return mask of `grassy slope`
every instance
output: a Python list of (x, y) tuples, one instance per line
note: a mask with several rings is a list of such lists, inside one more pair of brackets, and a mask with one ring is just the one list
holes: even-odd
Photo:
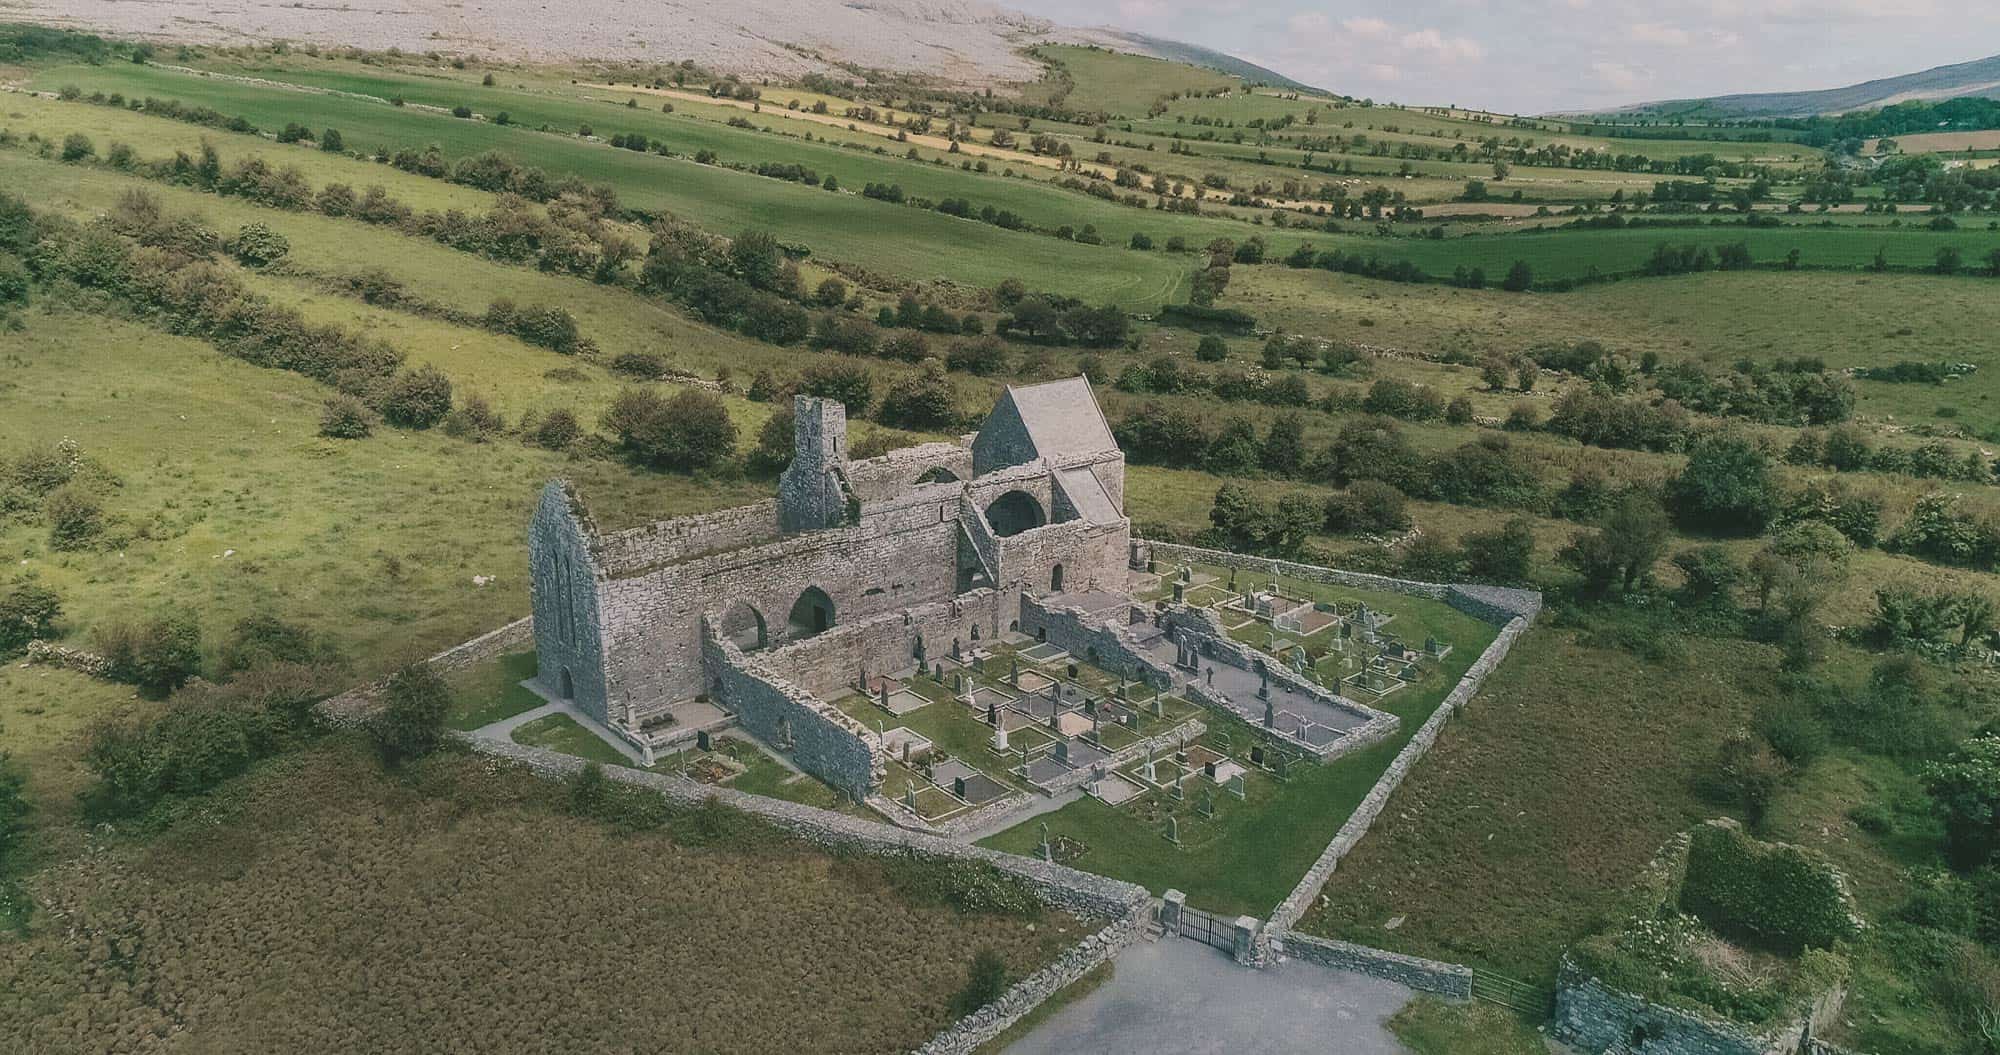
[[(435, 434), (383, 430), (366, 440), (336, 443), (315, 436), (324, 388), (302, 378), (226, 359), (204, 344), (104, 318), (32, 312), (24, 332), (0, 335), (9, 413), (0, 419), (0, 447), (11, 449), (69, 435), (123, 480), (105, 504), (119, 522), (151, 533), (114, 552), (49, 553), (42, 523), (17, 520), (0, 528), (0, 544), (67, 598), (73, 638), (108, 618), (175, 607), (192, 608), (215, 636), (242, 616), (262, 609), (305, 621), (330, 635), (355, 660), (359, 674), (372, 674), (507, 622), (527, 610), (527, 585), (519, 538), (542, 480), (570, 475), (610, 513), (623, 505), (672, 516), (741, 503), (763, 492), (762, 485), (724, 485), (629, 471), (604, 461), (574, 461), (507, 440), (476, 446)], [(471, 583), (474, 574), (496, 577), (484, 588)]]
[[(723, 234), (754, 227), (776, 230), (787, 240), (805, 243), (823, 256), (914, 279), (941, 277), (986, 287), (1009, 277), (1025, 276), (1089, 299), (1139, 305), (1170, 299), (1184, 279), (1184, 263), (1158, 255), (1129, 254), (1121, 248), (1084, 246), (1044, 236), (1005, 231), (985, 224), (669, 158), (421, 110), (335, 96), (304, 94), (126, 64), (114, 67), (62, 67), (39, 74), (36, 83), (173, 98), (245, 116), (261, 127), (276, 128), (304, 118), (317, 127), (338, 127), (350, 150), (420, 148), (433, 143), (455, 158), (497, 148), (525, 162), (612, 186), (629, 207), (678, 214)], [(935, 246), (941, 253), (912, 259), (911, 244)]]
[[(1651, 669), (1623, 652), (1586, 647), (1569, 631), (1543, 626), (1522, 639), (1473, 704), (1459, 715), (1399, 792), (1391, 810), (1341, 864), (1303, 928), (1360, 943), (1481, 966), (1541, 984), (1551, 982), (1562, 949), (1602, 925), (1603, 913), (1669, 835), (1712, 813), (1690, 790), (1693, 777), (1712, 760), (1723, 737), (1746, 717), (1761, 691), (1754, 680), (1757, 663), (1775, 670), (1775, 655), (1758, 645), (1700, 642), (1684, 667)], [(1392, 931), (1383, 925), (1399, 915), (1405, 921)]]

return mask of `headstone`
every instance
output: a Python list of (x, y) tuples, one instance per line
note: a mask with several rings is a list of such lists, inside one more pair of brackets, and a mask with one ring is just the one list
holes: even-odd
[(987, 716), (987, 723), (992, 726), (999, 727), (1001, 722), (996, 701), (989, 700)]
[(1257, 671), (1260, 681), (1259, 687), (1256, 694), (1259, 699), (1270, 700), (1270, 695), (1268, 670), (1261, 661), (1257, 662)]
[(1039, 850), (1044, 860), (1052, 861), (1053, 856), (1049, 830), (1046, 822), (1041, 822), (1039, 826), (1040, 838)]
[(1245, 780), (1243, 775), (1239, 773), (1231, 777), (1225, 787), (1227, 791), (1233, 794), (1241, 800), (1247, 800), (1247, 789)]
[(704, 752), (713, 751), (713, 746), (711, 736), (708, 730), (700, 730), (697, 734), (697, 749)]
[(1059, 739), (1055, 746), (1055, 756), (1057, 761), (1066, 764), (1070, 762), (1070, 742), (1066, 739)]
[(933, 680), (942, 683), (944, 679), (941, 661), (933, 661)]
[(1212, 790), (1204, 788), (1198, 809), (1204, 816), (1213, 818), (1215, 811)]
[(1265, 761), (1265, 753), (1264, 748), (1260, 745), (1252, 745), (1249, 756), (1252, 764), (1262, 766)]
[(1263, 720), (1264, 727), (1269, 728), (1275, 728), (1275, 701), (1266, 696)]
[(1156, 692), (1152, 700), (1154, 717), (1164, 718), (1164, 694)]
[(1166, 818), (1166, 828), (1165, 837), (1169, 842), (1178, 846), (1181, 843), (1178, 835), (1178, 827), (1177, 818), (1171, 815)]
[(913, 651), (913, 656), (916, 661), (919, 672), (924, 668), (924, 662), (926, 658), (925, 651), (925, 646), (922, 638), (920, 635), (916, 640)]
[(1172, 601), (1177, 604), (1185, 603), (1185, 584), (1182, 582), (1176, 582), (1172, 584)]
[(915, 784), (913, 782), (905, 784), (905, 805), (911, 812), (915, 813), (916, 809)]
[(889, 681), (885, 678), (878, 683), (878, 703), (885, 710), (890, 709), (889, 700)]
[(996, 724), (992, 740), (993, 749), (998, 753), (1006, 753), (1009, 749), (1008, 734), (1005, 724), (1001, 722)]
[(1185, 566), (1181, 568), (1179, 575), (1179, 581), (1183, 583), (1191, 583), (1193, 574), (1191, 566)]
[(1012, 662), (1009, 678), (1010, 683), (1014, 688), (1019, 688), (1019, 680), (1020, 666), (1018, 656), (1014, 656)]

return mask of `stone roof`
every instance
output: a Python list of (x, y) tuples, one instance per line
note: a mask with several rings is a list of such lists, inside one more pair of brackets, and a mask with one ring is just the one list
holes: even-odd
[(1011, 402), (1039, 456), (1052, 459), (1073, 455), (1118, 451), (1118, 446), (1085, 378), (1081, 376), (1026, 386), (1008, 386), (1001, 404)]

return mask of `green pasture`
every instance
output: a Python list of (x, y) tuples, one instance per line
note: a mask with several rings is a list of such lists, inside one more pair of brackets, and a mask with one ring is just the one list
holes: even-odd
[(785, 240), (804, 244), (825, 257), (912, 279), (938, 278), (987, 287), (1009, 277), (1022, 277), (1094, 301), (1141, 305), (1171, 299), (1184, 283), (1189, 263), (1160, 254), (1138, 254), (1110, 245), (1093, 247), (863, 198), (577, 139), (341, 96), (299, 93), (149, 67), (123, 66), (52, 68), (36, 78), (44, 88), (75, 83), (85, 90), (165, 97), (245, 116), (261, 128), (278, 128), (291, 121), (339, 129), (351, 150), (438, 147), (456, 158), (495, 148), (529, 164), (612, 186), (629, 207), (679, 215), (725, 235), (753, 227), (772, 230)]
[(1064, 103), (1071, 110), (1100, 111), (1131, 117), (1141, 117), (1154, 101), (1174, 92), (1199, 92), (1241, 84), (1238, 78), (1209, 70), (1155, 58), (1078, 46), (1048, 45), (1033, 50), (1036, 56), (1059, 66), (1073, 85)]

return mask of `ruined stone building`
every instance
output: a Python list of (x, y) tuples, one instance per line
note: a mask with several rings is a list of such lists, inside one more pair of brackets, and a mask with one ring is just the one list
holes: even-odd
[(723, 512), (666, 520), (614, 534), (598, 531), (578, 494), (560, 480), (547, 485), (530, 524), (530, 564), (540, 686), (649, 751), (690, 732), (675, 710), (701, 697), (762, 739), (792, 751), (797, 764), (844, 791), (861, 796), (879, 779), (881, 745), (828, 703), (866, 674), (907, 669), (1019, 628), (1024, 598), (1125, 591), (1131, 527), (1124, 511), (1124, 459), (1085, 378), (1007, 388), (976, 433), (953, 443), (931, 443), (864, 460), (849, 459), (844, 406), (804, 395), (795, 399), (795, 451), (775, 499)]

